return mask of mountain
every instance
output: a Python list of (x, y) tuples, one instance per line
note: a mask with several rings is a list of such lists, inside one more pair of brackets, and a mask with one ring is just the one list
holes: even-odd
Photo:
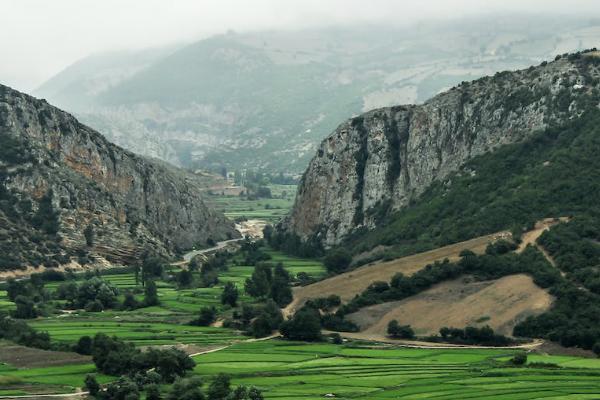
[(101, 263), (105, 261), (127, 264), (136, 261), (146, 252), (167, 255), (198, 245), (202, 245), (237, 235), (231, 222), (205, 205), (200, 194), (203, 185), (196, 176), (163, 163), (138, 156), (107, 141), (102, 135), (77, 121), (73, 116), (35, 98), (0, 84), (0, 216), (1, 269), (7, 270), (41, 265), (52, 266), (74, 263)]
[(231, 32), (168, 51), (149, 54), (123, 53), (92, 57), (77, 64), (39, 88), (35, 93), (74, 113), (84, 122), (106, 134), (109, 139), (135, 152), (163, 159), (173, 164), (193, 168), (255, 168), (292, 173), (301, 173), (316, 150), (319, 142), (343, 120), (374, 108), (399, 104), (420, 103), (451, 86), (505, 69), (523, 68), (558, 54), (595, 45), (600, 37), (600, 24), (594, 20), (564, 17), (511, 15), (500, 17), (462, 20), (431, 24), (417, 24), (407, 27), (367, 27), (238, 33)]
[(530, 224), (537, 218), (554, 217), (590, 209), (599, 193), (594, 177), (594, 158), (586, 157), (598, 149), (595, 125), (600, 101), (600, 55), (596, 50), (557, 58), (552, 62), (518, 71), (500, 73), (457, 86), (420, 105), (400, 106), (378, 109), (348, 120), (323, 141), (302, 178), (293, 210), (280, 229), (306, 240), (315, 239), (327, 247), (346, 243), (355, 252), (370, 250), (380, 245), (402, 247), (408, 253), (434, 247), (503, 229)]

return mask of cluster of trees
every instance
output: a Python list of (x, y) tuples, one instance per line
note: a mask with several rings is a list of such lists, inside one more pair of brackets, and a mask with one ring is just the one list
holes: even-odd
[(117, 297), (119, 293), (118, 289), (109, 282), (105, 281), (97, 276), (81, 282), (69, 281), (59, 285), (54, 295), (57, 299), (66, 301), (66, 307), (75, 309), (84, 307), (86, 311), (93, 312), (103, 311), (105, 309), (115, 308), (118, 304)]
[(225, 321), (224, 326), (243, 330), (247, 334), (257, 338), (269, 336), (273, 331), (277, 330), (283, 321), (283, 317), (280, 308), (272, 299), (268, 299), (265, 303), (256, 305), (247, 304), (243, 304), (240, 311), (234, 311), (232, 320)]
[(44, 287), (44, 281), (41, 274), (33, 274), (31, 278), (22, 280), (8, 279), (6, 284), (7, 296), (9, 300), (15, 302), (16, 308), (10, 313), (14, 318), (25, 319), (32, 319), (42, 314), (43, 304), (51, 298), (50, 294)]
[(391, 320), (388, 324), (387, 333), (390, 337), (400, 339), (413, 339), (415, 336), (414, 332), (410, 325), (400, 325), (397, 320)]
[(291, 279), (290, 275), (284, 267), (282, 263), (277, 263), (273, 269), (269, 263), (258, 263), (255, 267), (251, 277), (246, 279), (244, 287), (247, 294), (255, 298), (270, 298), (282, 308), (292, 301)]
[[(443, 327), (439, 330), (440, 338), (445, 342), (460, 344), (492, 346), (507, 346), (516, 343), (513, 339), (500, 334), (496, 334), (492, 328), (486, 325), (480, 328), (471, 326), (469, 326), (463, 329), (459, 328)], [(438, 339), (434, 336), (433, 340)]]
[(343, 249), (336, 249), (331, 251), (327, 252), (323, 260), (325, 266), (330, 273), (334, 274), (338, 274), (344, 272), (350, 265), (352, 261), (352, 257), (350, 253)]
[[(139, 351), (132, 345), (99, 333), (90, 343), (94, 361), (98, 369), (102, 372), (113, 375), (121, 375), (117, 381), (109, 383), (103, 388), (98, 382), (95, 375), (90, 374), (86, 375), (84, 389), (88, 391), (91, 397), (102, 400), (132, 400), (141, 398), (141, 392), (145, 392), (144, 399), (149, 400), (205, 400), (263, 400), (263, 395), (259, 389), (242, 385), (232, 389), (229, 375), (220, 374), (215, 377), (205, 392), (202, 390), (203, 382), (198, 376), (187, 377), (187, 372), (193, 369), (195, 365), (194, 361), (182, 351), (173, 348), (165, 350), (151, 349), (144, 352)], [(172, 384), (163, 396), (160, 385), (166, 383)], [(117, 366), (112, 363), (122, 363)]]
[(0, 312), (0, 339), (9, 340), (21, 345), (31, 347), (43, 349), (47, 350), (52, 348), (52, 344), (48, 332), (39, 332), (32, 328), (24, 321), (14, 319), (4, 312)]
[[(144, 374), (151, 370), (158, 375), (160, 382), (172, 383), (177, 377), (183, 376), (195, 366), (195, 362), (184, 352), (176, 348), (162, 349), (152, 348), (143, 352), (138, 349), (131, 343), (125, 342), (115, 337), (111, 337), (99, 332), (92, 340), (81, 338), (78, 344), (82, 348), (89, 345), (88, 349), (98, 370), (108, 375), (128, 375), (132, 377), (139, 373)], [(84, 341), (87, 345), (81, 345)]]
[(264, 228), (263, 232), (265, 239), (273, 249), (282, 251), (288, 254), (304, 257), (315, 258), (323, 256), (325, 252), (321, 243), (316, 236), (305, 241), (295, 234), (294, 233), (282, 232), (275, 230), (272, 226), (268, 225)]
[(310, 341), (318, 341), (322, 339), (321, 332), (321, 317), (318, 310), (312, 307), (307, 307), (305, 306), (296, 312), (293, 317), (285, 321), (281, 324), (279, 329), (282, 336), (289, 340)]

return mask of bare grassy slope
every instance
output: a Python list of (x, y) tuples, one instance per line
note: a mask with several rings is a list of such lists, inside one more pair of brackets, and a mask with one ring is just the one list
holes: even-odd
[(431, 263), (447, 258), (452, 261), (458, 259), (461, 251), (470, 250), (481, 255), (489, 243), (502, 238), (511, 237), (506, 231), (493, 234), (484, 236), (421, 253), (389, 261), (366, 265), (346, 273), (340, 274), (307, 286), (294, 288), (294, 301), (284, 310), (287, 315), (297, 309), (309, 299), (323, 297), (333, 294), (339, 295), (344, 303), (348, 301), (365, 290), (370, 284), (376, 281), (389, 281), (396, 273), (401, 272), (406, 275), (411, 275)]
[(395, 319), (402, 324), (410, 324), (418, 335), (436, 334), (442, 326), (455, 327), (490, 325), (496, 332), (511, 336), (514, 326), (528, 316), (540, 314), (550, 308), (553, 298), (544, 290), (535, 285), (531, 277), (523, 274), (517, 274), (490, 281), (477, 282), (467, 277), (441, 283), (423, 292), (404, 300), (369, 306), (346, 317), (361, 326), (361, 330), (366, 334), (386, 334), (388, 322)]

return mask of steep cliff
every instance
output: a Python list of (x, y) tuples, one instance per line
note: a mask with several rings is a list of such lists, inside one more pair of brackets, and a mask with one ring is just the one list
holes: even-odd
[(493, 150), (503, 145), (520, 141), (549, 126), (554, 126), (579, 116), (587, 108), (598, 107), (600, 74), (598, 52), (567, 55), (550, 63), (515, 72), (505, 72), (460, 85), (431, 99), (422, 105), (411, 105), (377, 109), (351, 119), (341, 125), (322, 143), (303, 176), (292, 213), (280, 226), (281, 230), (297, 234), (303, 239), (316, 237), (327, 246), (338, 244), (348, 235), (360, 228), (372, 229), (391, 212), (415, 202), (431, 183), (443, 179), (473, 157)]
[(0, 270), (41, 264), (54, 265), (75, 261), (90, 262), (107, 260), (122, 263), (133, 263), (146, 250), (167, 255), (180, 250), (237, 235), (232, 224), (222, 215), (207, 208), (200, 195), (201, 185), (194, 175), (159, 162), (140, 157), (108, 142), (102, 135), (80, 123), (70, 115), (40, 100), (0, 85), (0, 137), (2, 144), (0, 152), (0, 240), (3, 252)]

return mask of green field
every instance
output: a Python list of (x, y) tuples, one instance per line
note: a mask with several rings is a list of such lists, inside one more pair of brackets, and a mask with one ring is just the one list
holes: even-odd
[[(415, 349), (388, 347), (376, 347), (358, 344), (335, 345), (326, 343), (308, 344), (273, 339), (260, 342), (241, 342), (219, 351), (193, 357), (197, 364), (194, 373), (203, 377), (205, 382), (209, 382), (215, 374), (223, 372), (231, 375), (235, 384), (255, 385), (261, 389), (266, 398), (282, 400), (300, 399), (304, 400), (321, 399), (327, 394), (334, 394), (336, 398), (394, 399), (488, 399), (598, 399), (600, 394), (600, 360), (558, 356), (530, 355), (529, 362), (557, 363), (555, 368), (525, 367), (512, 367), (506, 362), (516, 351), (510, 350), (455, 349)], [(0, 395), (5, 394), (2, 382), (18, 380), (20, 385), (29, 385), (28, 392), (53, 389), (57, 392), (68, 392), (81, 385), (86, 374), (94, 371), (94, 366), (89, 364), (56, 367), (20, 369), (0, 364)], [(99, 381), (104, 382), (115, 378), (99, 375)]]
[(207, 198), (207, 202), (213, 205), (216, 209), (221, 211), (228, 217), (232, 219), (240, 218), (244, 217), (248, 219), (259, 219), (264, 220), (270, 223), (274, 223), (286, 215), (293, 205), (296, 191), (296, 185), (269, 185), (274, 198), (268, 199), (249, 200), (244, 197), (229, 195), (225, 195), (213, 194)]
[[(225, 283), (230, 281), (236, 284), (240, 292), (239, 303), (253, 303), (253, 299), (244, 294), (243, 288), (245, 279), (251, 276), (254, 266), (241, 265), (242, 259), (238, 255), (228, 262), (227, 270), (220, 273), (218, 285), (206, 288), (177, 289), (173, 284), (157, 281), (160, 305), (131, 311), (109, 310), (99, 313), (77, 310), (71, 313), (63, 313), (28, 321), (31, 326), (39, 330), (49, 332), (53, 340), (68, 343), (74, 343), (82, 336), (87, 335), (92, 336), (99, 331), (128, 340), (140, 345), (158, 345), (182, 343), (200, 345), (226, 344), (243, 338), (237, 332), (224, 328), (202, 327), (191, 326), (185, 324), (195, 317), (201, 308), (207, 306), (215, 306), (219, 312), (227, 312), (230, 307), (221, 305), (220, 298)], [(314, 260), (288, 256), (280, 252), (268, 249), (264, 251), (271, 255), (271, 263), (281, 262), (293, 276), (304, 271), (317, 279), (325, 274), (325, 269), (321, 262)], [(113, 273), (101, 276), (121, 290), (136, 289), (134, 273)], [(0, 308), (12, 309), (15, 305), (7, 299), (5, 291), (0, 291)], [(52, 293), (60, 283), (51, 281), (44, 286)], [(142, 295), (137, 295), (138, 300), (142, 301)]]
[(285, 399), (322, 399), (328, 393), (335, 394), (336, 398), (402, 399), (481, 399), (485, 398), (506, 399), (555, 399), (562, 398), (577, 399), (600, 398), (600, 360), (571, 357), (532, 356), (530, 361), (558, 363), (560, 368), (518, 368), (506, 366), (506, 360), (514, 352), (509, 350), (454, 349), (450, 350), (376, 348), (341, 346), (326, 344), (306, 344), (272, 340), (267, 342), (237, 344), (225, 350), (195, 357), (197, 365), (195, 372), (205, 377), (222, 371), (232, 375), (235, 383), (251, 384), (260, 387), (268, 398)]

